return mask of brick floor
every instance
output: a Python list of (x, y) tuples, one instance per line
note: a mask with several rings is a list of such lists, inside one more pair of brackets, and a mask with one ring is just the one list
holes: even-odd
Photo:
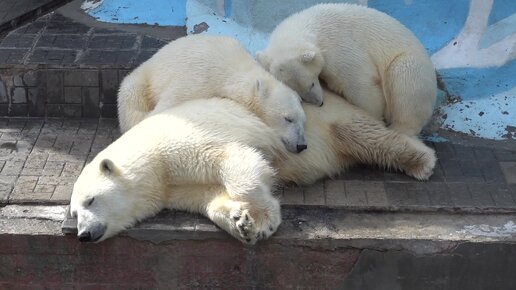
[(147, 59), (167, 42), (146, 35), (117, 30), (92, 27), (75, 21), (55, 12), (39, 18), (35, 21), (10, 32), (7, 36), (0, 40), (0, 62), (3, 66), (16, 65), (74, 66), (103, 66), (114, 65), (122, 67), (131, 68)]
[[(469, 211), (476, 212), (516, 211), (516, 146), (504, 149), (458, 145), (450, 143), (428, 143), (436, 149), (439, 160), (433, 177), (427, 182), (419, 182), (400, 173), (362, 166), (354, 168), (333, 179), (324, 180), (308, 187), (287, 186), (279, 188), (278, 192), (284, 205), (327, 207), (367, 210)], [(30, 119), (5, 118), (0, 120), (0, 199), (2, 203), (53, 203), (66, 204), (69, 200), (73, 184), (85, 164), (100, 151), (116, 139), (119, 135), (116, 119)]]
[(0, 2), (0, 32), (11, 29), (28, 20), (33, 19), (48, 11), (49, 11), (69, 1), (70, 0), (5, 0)]

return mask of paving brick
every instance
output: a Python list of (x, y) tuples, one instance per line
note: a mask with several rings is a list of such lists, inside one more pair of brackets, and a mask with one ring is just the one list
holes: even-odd
[(284, 188), (283, 193), (281, 200), (282, 204), (303, 204), (304, 200), (303, 188), (298, 186), (289, 186)]
[(29, 71), (24, 73), (22, 78), (24, 87), (25, 86), (36, 86), (38, 85), (39, 75), (38, 71)]
[(75, 181), (76, 178), (67, 177), (51, 176), (41, 176), (37, 182), (38, 185), (53, 185), (57, 186), (58, 185), (72, 185), (76, 182)]
[(115, 104), (102, 104), (101, 108), (100, 109), (100, 116), (103, 118), (117, 118), (117, 105)]
[(94, 49), (136, 49), (136, 35), (93, 35), (88, 43), (88, 47)]
[(20, 198), (24, 195), (32, 193), (38, 181), (39, 176), (20, 176), (17, 180), (11, 196), (11, 198)]
[(45, 72), (42, 76), (43, 87), (42, 88), (42, 94), (46, 96), (48, 103), (53, 104), (59, 104), (64, 103), (63, 84), (63, 71), (57, 70), (50, 70)]
[(9, 102), (9, 98), (8, 97), (6, 88), (4, 82), (3, 82), (0, 77), (0, 103), (7, 103)]
[(141, 47), (143, 49), (158, 49), (162, 47), (167, 44), (167, 42), (162, 40), (147, 36), (144, 36), (142, 40)]
[(28, 87), (27, 92), (28, 113), (30, 117), (45, 117), (45, 112), (46, 114), (45, 107), (46, 99), (44, 96), (40, 95), (40, 90), (37, 88), (29, 88)]
[(364, 165), (358, 165), (354, 167), (353, 167), (349, 170), (347, 170), (341, 174), (337, 177), (338, 179), (349, 180), (360, 180), (365, 179), (379, 181), (383, 181), (384, 179), (384, 172), (376, 168)]
[(138, 54), (137, 58), (136, 56), (135, 64), (138, 65), (146, 61), (152, 57), (156, 52), (157, 51), (151, 50), (141, 50)]
[(304, 204), (309, 205), (321, 205), (319, 206), (325, 205), (324, 183), (324, 182), (320, 181), (310, 186), (305, 187), (303, 191), (304, 195)]
[(31, 48), (36, 37), (36, 35), (30, 34), (10, 34), (3, 38), (0, 43), (0, 47), (13, 48)]
[(127, 65), (127, 66), (131, 65), (132, 61), (135, 57), (136, 51), (117, 51), (95, 50), (87, 50), (79, 61), (79, 63), (84, 64), (90, 64), (94, 65), (99, 64), (108, 64)]
[(102, 70), (101, 73), (102, 84), (101, 99), (103, 104), (116, 104), (117, 98), (117, 94), (120, 83), (118, 76), (118, 71), (114, 69), (109, 70)]
[(81, 49), (86, 45), (86, 40), (84, 36), (80, 35), (55, 35), (43, 34), (38, 40), (35, 47), (46, 47), (64, 49)]
[(1, 49), (0, 47), (0, 64), (21, 64), (23, 61), (25, 56), (28, 54), (29, 50), (27, 49), (18, 48), (14, 49)]
[(83, 113), (84, 117), (99, 117), (100, 115), (100, 110), (99, 106), (100, 102), (99, 88), (97, 87), (84, 87), (82, 88), (83, 100)]
[(345, 186), (346, 204), (350, 206), (367, 205), (367, 196), (365, 191), (361, 189), (361, 187), (364, 183), (360, 181), (345, 181)]
[(36, 64), (51, 64), (60, 65), (71, 64), (75, 63), (76, 58), (79, 51), (74, 50), (54, 49), (36, 48), (32, 54), (28, 57), (27, 63)]
[(59, 202), (63, 202), (67, 203), (70, 201), (71, 195), (73, 189), (73, 185), (57, 185), (50, 199), (53, 201)]
[(17, 177), (18, 176), (12, 176), (0, 175), (0, 203), (5, 202), (8, 198), (15, 184)]
[(84, 162), (66, 162), (62, 171), (61, 176), (72, 177), (78, 177), (83, 168), (84, 164)]
[(48, 158), (48, 154), (40, 153), (33, 153), (28, 156), (28, 157), (26, 162), (24, 166), (24, 169), (30, 168), (33, 169), (43, 169), (46, 162)]
[(496, 188), (489, 188), (491, 187), (484, 185), (486, 184), (469, 184), (468, 186), (471, 197), (475, 204), (475, 206), (483, 208), (489, 207), (493, 207), (495, 206), (495, 202), (491, 195), (491, 194), (490, 190), (494, 190)]
[(90, 30), (91, 29), (87, 26), (79, 23), (68, 21), (67, 21), (66, 25), (63, 25), (62, 21), (56, 21), (55, 19), (51, 19), (53, 20), (47, 25), (46, 30), (45, 32), (49, 34), (84, 34)]
[(75, 104), (77, 105), (64, 105), (63, 108), (63, 117), (65, 117), (78, 118), (83, 116), (83, 106), (79, 104)]
[(64, 166), (65, 162), (61, 161), (47, 161), (45, 165), (41, 174), (41, 176), (60, 176)]
[(32, 34), (34, 35), (40, 32), (46, 25), (46, 23), (44, 22), (35, 21), (35, 22), (30, 23), (23, 26), (13, 31), (13, 34), (18, 34), (23, 35)]
[(82, 98), (81, 87), (64, 87), (64, 97), (65, 103), (70, 104), (81, 104), (82, 102)]
[(12, 96), (12, 103), (14, 104), (23, 103), (27, 103), (27, 96), (26, 89), (22, 87), (18, 87), (14, 88)]
[(463, 183), (449, 183), (447, 184), (450, 194), (451, 200), (452, 202), (455, 207), (475, 207), (476, 203), (473, 199), (470, 192), (468, 187), (467, 184)]
[(339, 179), (327, 179), (325, 182), (326, 205), (330, 207), (335, 206), (342, 206), (346, 205), (346, 199), (344, 181)]
[(506, 182), (510, 184), (516, 184), (516, 162), (499, 162), (500, 167), (504, 175)]
[(498, 161), (516, 161), (516, 150), (511, 151), (507, 150), (499, 149), (500, 150), (495, 150), (495, 155)]
[(1, 172), (2, 175), (19, 175), (22, 170), (24, 163), (24, 161), (7, 161), (4, 166)]
[(55, 161), (74, 162), (82, 162), (86, 160), (87, 155), (83, 154), (75, 154), (57, 153), (50, 153), (49, 156), (48, 161)]
[[(507, 186), (498, 184), (485, 184), (481, 185), (483, 192), (489, 193), (494, 202), (496, 207), (510, 208), (508, 207), (516, 208), (516, 200), (512, 196), (510, 190)], [(475, 185), (478, 186), (480, 185)]]
[(485, 182), (489, 183), (493, 183), (504, 182), (505, 180), (504, 175), (500, 167), (500, 164), (494, 160), (490, 160), (492, 161), (483, 161), (479, 162), (479, 166), (481, 169)]
[(64, 86), (76, 86), (85, 87), (89, 86), (98, 87), (99, 85), (99, 76), (98, 71), (94, 70), (83, 70), (79, 71), (67, 71), (64, 76)]

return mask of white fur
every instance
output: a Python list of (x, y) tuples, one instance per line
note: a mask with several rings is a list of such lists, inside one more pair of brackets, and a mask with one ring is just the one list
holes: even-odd
[(436, 77), (434, 68), (424, 48), (413, 33), (396, 20), (386, 14), (371, 8), (350, 4), (319, 4), (291, 16), (279, 24), (272, 33), (267, 48), (262, 52), (257, 53), (257, 60), (279, 79), (295, 89), (305, 101), (317, 104), (322, 104), (322, 92), (318, 78), (323, 79), (330, 89), (346, 98), (354, 104), (370, 113), (379, 120), (385, 120), (392, 128), (410, 135), (418, 134), (431, 117), (436, 96)]
[[(100, 241), (110, 237), (140, 220), (153, 215), (165, 207), (204, 214), (219, 226), (241, 241), (252, 244), (273, 234), (281, 221), (279, 202), (270, 192), (274, 182), (274, 170), (282, 181), (309, 184), (321, 178), (334, 175), (351, 165), (358, 162), (399, 169), (418, 179), (429, 179), (436, 161), (434, 151), (416, 139), (386, 128), (384, 124), (334, 94), (327, 92), (325, 96), (326, 105), (321, 108), (309, 105), (304, 106), (308, 117), (306, 132), (310, 148), (299, 154), (292, 154), (285, 150), (278, 135), (269, 127), (243, 107), (231, 100), (214, 98), (189, 101), (170, 109), (149, 116), (96, 156), (85, 168), (75, 184), (71, 201), (71, 214), (78, 215), (78, 233), (105, 229), (103, 236), (93, 235)], [(95, 201), (88, 205), (94, 196)]]
[(228, 37), (207, 35), (193, 35), (177, 39), (162, 48), (152, 57), (137, 68), (122, 81), (118, 96), (118, 109), (121, 131), (125, 132), (145, 118), (151, 111), (158, 112), (192, 99), (218, 97), (232, 99), (245, 106), (257, 115), (268, 125), (277, 131), (289, 151), (296, 152), (298, 145), (306, 145), (304, 134), (305, 117), (298, 94), (275, 78), (261, 67), (241, 45), (238, 41)]

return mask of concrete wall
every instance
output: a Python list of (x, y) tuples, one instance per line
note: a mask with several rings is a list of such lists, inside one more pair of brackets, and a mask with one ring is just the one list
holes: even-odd
[[(393, 16), (413, 31), (425, 46), (435, 65), (442, 80), (440, 88), (440, 113), (437, 120), (443, 128), (491, 139), (509, 139), (516, 138), (516, 50), (516, 6), (513, 0), (435, 0), (431, 1), (417, 0), (341, 0), (328, 2), (346, 2), (369, 6)], [(289, 15), (319, 2), (315, 0), (271, 0), (265, 1), (251, 0), (189, 0), (185, 1), (172, 1), (178, 7), (184, 4), (187, 18), (185, 22), (189, 33), (206, 33), (228, 35), (238, 38), (253, 53), (266, 46), (268, 34), (283, 19)], [(119, 0), (104, 0), (100, 6), (89, 12), (93, 15), (97, 15), (99, 10), (117, 7), (116, 11), (120, 14), (126, 10), (131, 10), (131, 0), (122, 5), (115, 5)], [(153, 11), (162, 9), (159, 4), (140, 11), (136, 13), (141, 17)], [(157, 23), (168, 25), (156, 18)], [(171, 1), (160, 0), (154, 3)], [(124, 17), (118, 17), (117, 22)]]

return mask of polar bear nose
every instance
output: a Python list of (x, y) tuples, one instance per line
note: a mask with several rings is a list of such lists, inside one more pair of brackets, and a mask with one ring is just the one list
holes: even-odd
[(81, 232), (78, 236), (78, 240), (81, 242), (90, 242), (91, 240), (91, 233), (88, 231), (85, 231)]
[(307, 145), (305, 144), (297, 144), (297, 153), (299, 153), (306, 149), (307, 149)]

